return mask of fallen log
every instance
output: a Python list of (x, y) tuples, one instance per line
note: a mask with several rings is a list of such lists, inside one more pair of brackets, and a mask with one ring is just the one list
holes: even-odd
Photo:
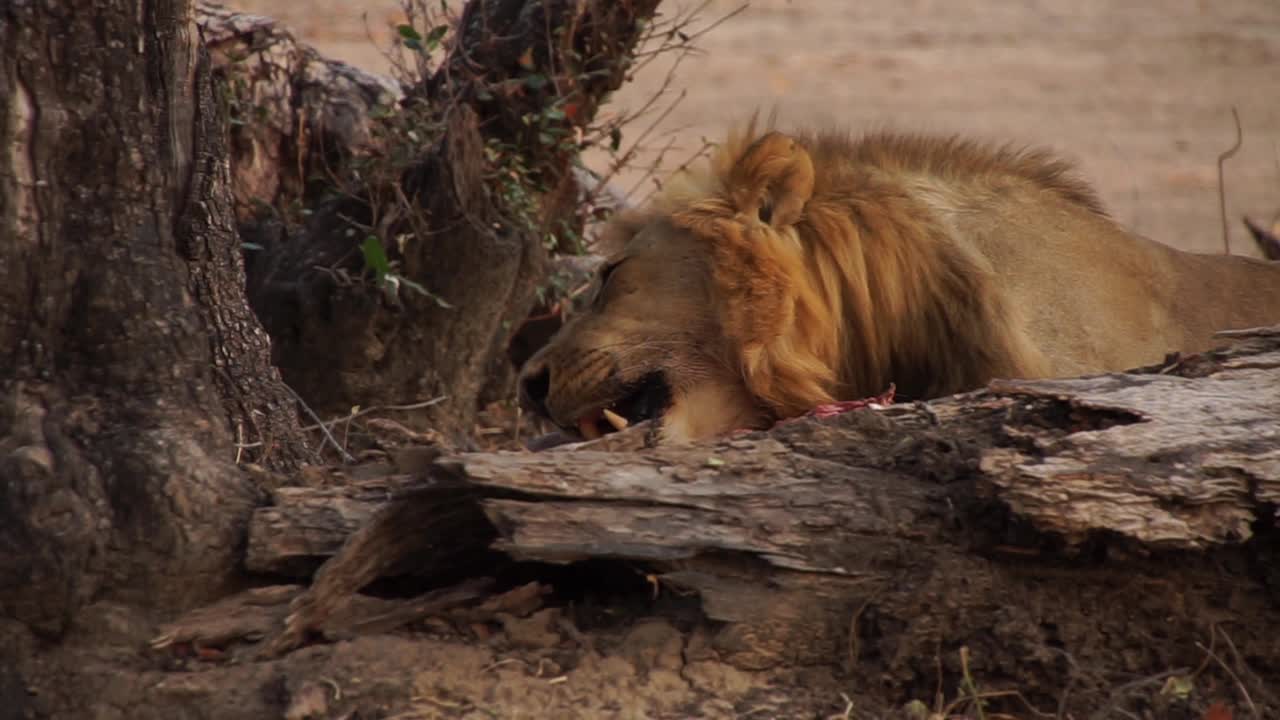
[[(682, 506), (690, 493), (705, 495), (717, 509), (737, 515), (750, 512), (754, 497), (735, 484), (737, 478), (766, 480), (766, 491), (800, 508), (806, 493), (826, 491), (831, 472), (851, 482), (859, 508), (823, 509), (855, 521), (842, 532), (883, 534), (895, 515), (929, 503), (920, 486), (903, 483), (890, 468), (926, 479), (952, 479), (975, 471), (988, 493), (1010, 505), (1014, 513), (1071, 545), (1086, 541), (1092, 532), (1109, 531), (1153, 547), (1196, 548), (1247, 541), (1261, 509), (1280, 503), (1280, 399), (1276, 351), (1265, 351), (1272, 336), (1260, 332), (1258, 338), (1219, 353), (1185, 359), (1161, 369), (1069, 380), (997, 381), (985, 392), (847, 417), (839, 423), (801, 423), (779, 427), (772, 436), (756, 433), (709, 446), (684, 447), (624, 461), (598, 445), (619, 444), (617, 438), (582, 444), (576, 452), (472, 454), (442, 459), (436, 471), (477, 485), (606, 502), (636, 498)], [(256, 512), (247, 563), (253, 572), (310, 575), (311, 567), (293, 574), (288, 565), (324, 560), (389, 498), (423, 484), (410, 476), (388, 476), (346, 486), (320, 489), (283, 487), (274, 493), (273, 504)], [(486, 506), (503, 509), (498, 515), (519, 514), (521, 505), (494, 500)], [(656, 532), (653, 543), (680, 545), (684, 537)], [(895, 441), (886, 448), (881, 435), (892, 435)], [(799, 483), (804, 477), (820, 477), (822, 482)]]
[[(445, 457), (410, 483), (324, 565), (311, 588), (298, 599), (269, 652), (286, 652), (327, 619), (351, 594), (409, 560), (450, 568), (490, 547), (520, 561), (555, 564), (614, 560), (643, 568), (658, 591), (694, 596), (710, 626), (705, 650), (743, 669), (837, 663), (919, 697), (925, 678), (962, 673), (944, 650), (968, 647), (966, 671), (997, 675), (1025, 691), (1059, 698), (1067, 685), (1099, 691), (1119, 675), (1197, 666), (1210, 639), (1230, 631), (1244, 676), (1280, 669), (1280, 639), (1256, 629), (1280, 624), (1277, 507), (1280, 489), (1280, 327), (1241, 334), (1225, 349), (1129, 373), (1050, 381), (1001, 381), (984, 390), (932, 402), (850, 413), (830, 420), (807, 419), (709, 444), (608, 452), (588, 444), (565, 452), (472, 454)], [(1251, 689), (1254, 703), (1277, 701), (1264, 684)], [(296, 510), (275, 507), (277, 527)]]
[(394, 475), (346, 485), (322, 488), (282, 487), (271, 491), (271, 504), (256, 511), (252, 519), (244, 566), (252, 573), (300, 578), (310, 577), (324, 559), (334, 554), (348, 537), (371, 519), (376, 511), (400, 489), (410, 484), (411, 478)]

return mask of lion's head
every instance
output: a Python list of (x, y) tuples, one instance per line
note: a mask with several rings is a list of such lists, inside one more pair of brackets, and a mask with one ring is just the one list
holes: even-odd
[(566, 430), (591, 438), (627, 423), (655, 419), (665, 440), (701, 439), (739, 428), (759, 427), (830, 399), (839, 337), (829, 303), (806, 280), (806, 256), (795, 228), (814, 189), (814, 168), (808, 152), (792, 138), (776, 132), (754, 137), (751, 131), (725, 145), (706, 172), (676, 179), (660, 198), (643, 210), (626, 212), (613, 220), (606, 234), (619, 249), (603, 264), (594, 301), (525, 365), (520, 381), (524, 404)]

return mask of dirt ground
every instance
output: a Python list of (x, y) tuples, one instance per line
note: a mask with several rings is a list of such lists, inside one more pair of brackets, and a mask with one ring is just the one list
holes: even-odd
[[(777, 109), (782, 123), (945, 132), (1049, 147), (1078, 163), (1116, 217), (1137, 231), (1180, 248), (1218, 253), (1223, 245), (1217, 190), (1217, 158), (1234, 140), (1231, 107), (1240, 112), (1245, 143), (1226, 166), (1227, 211), (1235, 253), (1257, 255), (1239, 221), (1244, 213), (1269, 224), (1280, 209), (1280, 88), (1275, 71), (1280, 58), (1280, 5), (1272, 0), (1236, 0), (1232, 2), (1140, 0), (1117, 4), (1106, 0), (948, 3), (935, 0), (757, 0), (702, 39), (703, 55), (685, 61), (670, 94), (689, 92), (662, 125), (688, 153), (758, 108)], [(277, 17), (326, 54), (378, 72), (388, 68), (378, 46), (390, 42), (390, 26), (400, 18), (398, 0), (372, 0), (357, 4), (336, 0), (232, 0), (231, 7)], [(654, 63), (615, 96), (617, 108), (637, 108), (661, 86), (666, 70)], [(701, 15), (708, 22), (742, 5), (739, 0), (711, 0)], [(667, 15), (690, 6), (687, 0), (668, 4)], [(621, 178), (624, 189), (638, 180), (634, 172)], [(682, 159), (674, 152), (665, 164), (675, 167)]]

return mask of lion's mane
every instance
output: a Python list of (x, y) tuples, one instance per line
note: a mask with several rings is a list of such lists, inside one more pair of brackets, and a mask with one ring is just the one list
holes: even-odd
[[(895, 381), (902, 396), (931, 397), (974, 387), (989, 378), (1043, 375), (1044, 358), (1021, 333), (1000, 293), (992, 292), (995, 275), (985, 258), (956, 240), (945, 219), (926, 200), (936, 193), (940, 202), (966, 204), (981, 213), (985, 197), (1029, 186), (1102, 216), (1105, 212), (1089, 187), (1074, 177), (1069, 165), (1042, 152), (987, 147), (975, 142), (884, 133), (856, 139), (835, 133), (786, 135), (757, 128), (754, 122), (730, 136), (704, 168), (678, 175), (635, 223), (651, 221), (656, 213), (702, 238), (711, 246), (717, 311), (749, 390), (779, 417), (789, 417), (831, 399), (875, 395)], [(957, 183), (966, 186), (962, 197), (954, 191)]]

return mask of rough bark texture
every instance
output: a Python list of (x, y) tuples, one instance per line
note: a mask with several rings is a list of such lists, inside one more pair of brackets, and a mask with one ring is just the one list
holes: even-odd
[[(577, 151), (572, 142), (546, 143), (540, 132), (568, 138), (591, 121), (601, 100), (621, 83), (645, 19), (653, 14), (657, 2), (530, 2), (526, 0), (475, 0), (466, 6), (441, 67), (410, 92), (404, 102), (436, 109), (434, 136), (397, 185), (421, 217), (386, 221), (396, 213), (348, 198), (319, 206), (300, 233), (260, 237), (264, 250), (250, 268), (251, 300), (276, 344), (276, 360), (286, 378), (319, 410), (343, 414), (351, 407), (403, 403), (447, 395), (447, 400), (425, 411), (421, 420), (457, 437), (470, 431), (478, 399), (500, 367), (511, 336), (533, 307), (537, 285), (546, 278), (546, 238), (576, 217), (577, 188), (571, 163)], [(375, 225), (400, 273), (447, 301), (451, 308), (403, 288), (394, 299), (366, 283), (342, 281), (365, 271), (358, 246), (369, 233), (353, 232), (350, 220)], [(496, 188), (495, 178), (512, 177), (490, 152), (501, 147), (506, 162), (519, 161), (519, 196), (532, 199), (531, 206)], [(553, 106), (573, 109), (549, 120), (542, 115)], [(545, 122), (529, 124), (528, 116), (544, 117)], [(386, 242), (386, 237), (405, 238), (400, 244)]]
[(325, 488), (283, 487), (272, 491), (272, 503), (254, 514), (245, 563), (246, 569), (257, 574), (306, 578), (311, 576), (323, 560), (336, 552), (348, 536), (366, 524), (376, 511), (388, 498), (410, 483), (412, 478), (402, 476), (389, 476), (372, 480)]
[(372, 152), (375, 145), (370, 125), (376, 108), (393, 106), (404, 94), (397, 82), (324, 57), (311, 48), (297, 42), (291, 33), (270, 18), (240, 13), (209, 3), (197, 3), (197, 19), (213, 62), (216, 77), (229, 101), (231, 118), (230, 162), (237, 217), (243, 226), (261, 233), (280, 232), (264, 211), (274, 208), (286, 213), (317, 202), (315, 191), (327, 187), (325, 183), (308, 182), (309, 178), (324, 177), (355, 154)]
[[(1067, 380), (999, 382), (983, 392), (878, 412), (855, 412), (831, 422), (801, 421), (711, 445), (662, 448), (622, 455), (596, 450), (462, 455), (445, 459), (354, 535), (297, 602), (272, 650), (282, 653), (349, 602), (347, 598), (411, 556), (440, 569), (491, 546), (517, 560), (561, 564), (606, 560), (644, 565), (658, 587), (698, 597), (705, 617), (717, 624), (708, 646), (722, 659), (744, 670), (835, 663), (918, 698), (934, 680), (939, 649), (969, 647), (970, 669), (1041, 699), (1060, 698), (1078, 713), (1105, 708), (1105, 679), (1196, 666), (1221, 628), (1257, 678), (1280, 674), (1280, 644), (1259, 629), (1280, 624), (1277, 515), (1280, 478), (1280, 327), (1241, 340), (1230, 350), (1185, 359), (1146, 372)], [(426, 531), (470, 503), (482, 509), (497, 538), (480, 528), (443, 535)], [(301, 519), (299, 502), (275, 508), (274, 523), (254, 527), (275, 536)], [(1280, 711), (1279, 698), (1265, 681), (1252, 691), (1263, 716)], [(954, 661), (938, 671), (959, 682)]]
[(270, 364), (268, 339), (246, 306), (219, 111), (188, 3), (175, 0), (157, 3), (8, 3), (0, 11), (0, 142), (4, 150), (0, 180), (0, 489), (0, 608), (4, 617), (42, 635), (59, 636), (85, 602), (105, 598), (171, 608), (187, 606), (227, 587), (235, 576), (249, 513), (261, 495), (235, 467), (234, 433), (266, 445), (244, 457), (286, 470), (307, 456), (291, 403)]

